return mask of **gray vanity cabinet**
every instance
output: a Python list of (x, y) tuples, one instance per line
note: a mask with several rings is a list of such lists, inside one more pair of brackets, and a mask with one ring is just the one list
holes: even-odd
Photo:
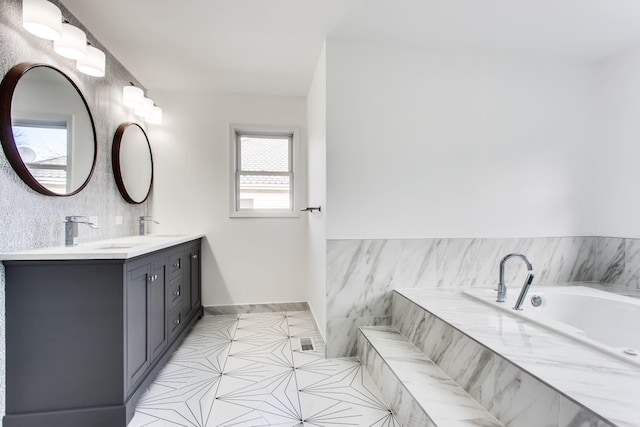
[(133, 415), (137, 401), (187, 333), (203, 313), (200, 295), (200, 239), (129, 259), (102, 259), (35, 261), (4, 261), (6, 279), (6, 415), (3, 420), (4, 427), (90, 427), (94, 426), (125, 427)]

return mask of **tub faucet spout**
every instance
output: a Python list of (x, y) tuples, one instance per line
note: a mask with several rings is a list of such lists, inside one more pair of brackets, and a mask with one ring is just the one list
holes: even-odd
[(521, 258), (527, 266), (528, 271), (532, 271), (533, 268), (532, 265), (525, 255), (517, 253), (512, 253), (507, 255), (501, 260), (499, 270), (499, 280), (497, 292), (497, 302), (503, 302), (506, 300), (507, 288), (505, 282), (504, 276), (505, 272), (505, 264), (509, 259), (514, 258)]

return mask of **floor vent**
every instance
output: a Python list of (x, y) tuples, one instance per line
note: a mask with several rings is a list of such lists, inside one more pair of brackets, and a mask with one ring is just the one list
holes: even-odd
[(312, 339), (307, 337), (303, 338), (299, 338), (300, 346), (301, 351), (315, 351), (315, 347)]

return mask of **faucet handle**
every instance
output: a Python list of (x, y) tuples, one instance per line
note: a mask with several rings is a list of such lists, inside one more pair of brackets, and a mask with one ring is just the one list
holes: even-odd
[(149, 221), (154, 223), (156, 224), (160, 224), (158, 221), (154, 220), (152, 216), (140, 216), (138, 221), (141, 223), (145, 221)]
[(89, 226), (94, 229), (98, 229), (99, 227), (94, 224), (95, 223), (89, 221), (89, 217), (85, 216), (79, 216), (76, 215), (72, 216), (67, 216), (66, 215), (64, 223), (70, 223), (85, 224)]

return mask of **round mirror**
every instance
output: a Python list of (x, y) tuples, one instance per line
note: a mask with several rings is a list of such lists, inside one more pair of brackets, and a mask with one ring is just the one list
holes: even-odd
[(137, 123), (123, 123), (118, 128), (115, 134), (112, 149), (112, 161), (114, 174), (117, 186), (124, 199), (130, 203), (139, 204), (145, 201), (150, 193), (153, 180), (153, 160), (150, 145), (145, 131)]
[(10, 164), (23, 181), (31, 188), (41, 194), (53, 196), (69, 196), (77, 193), (86, 186), (94, 170), (96, 158), (96, 137), (93, 119), (85, 99), (73, 81), (60, 70), (45, 64), (23, 63), (11, 68), (0, 84), (0, 137), (3, 149)]

